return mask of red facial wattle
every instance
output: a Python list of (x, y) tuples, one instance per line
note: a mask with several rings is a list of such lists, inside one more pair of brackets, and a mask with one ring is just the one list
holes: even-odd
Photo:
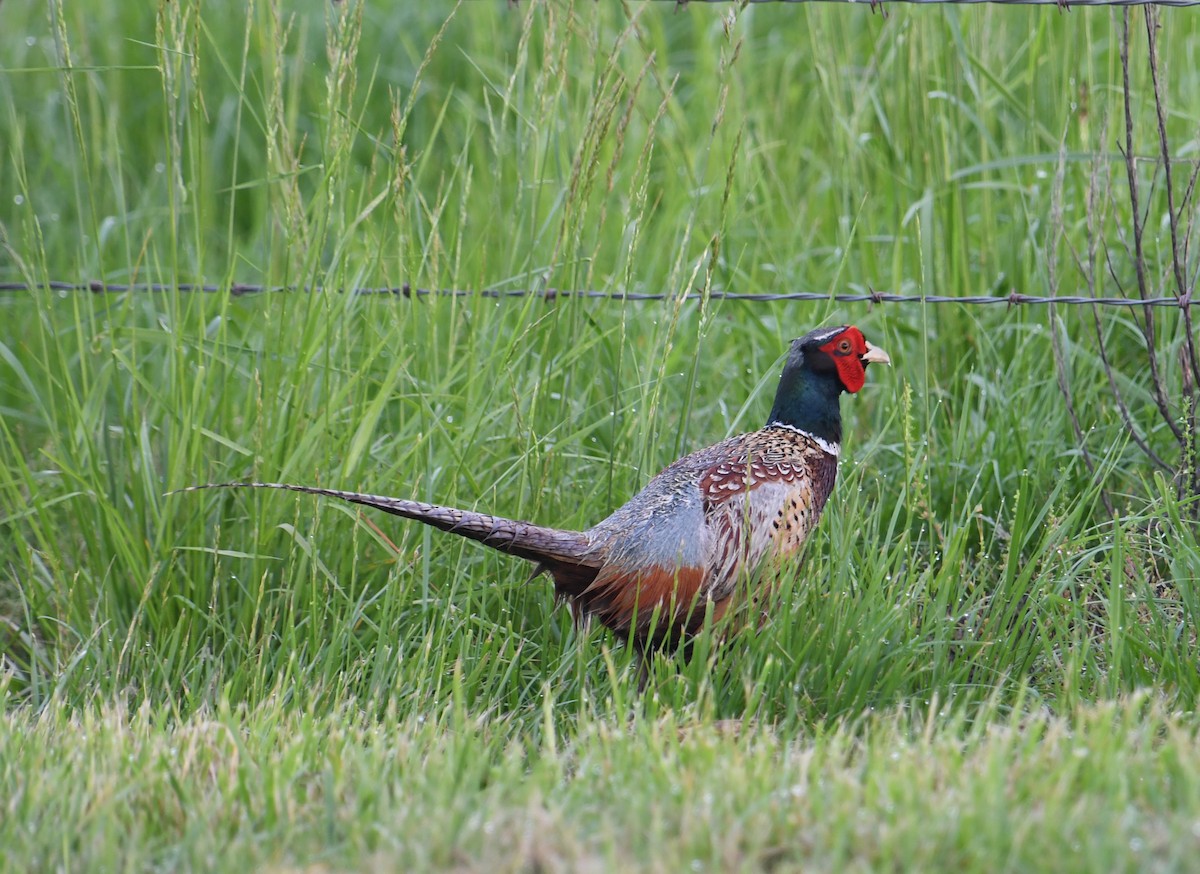
[(850, 326), (827, 343), (818, 348), (831, 356), (836, 366), (839, 378), (845, 390), (851, 393), (857, 393), (865, 385), (865, 368), (860, 358), (867, 353), (867, 344), (862, 334), (856, 327)]

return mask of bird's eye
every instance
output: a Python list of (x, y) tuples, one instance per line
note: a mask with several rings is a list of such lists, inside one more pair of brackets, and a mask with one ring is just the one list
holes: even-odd
[(851, 352), (851, 344), (849, 340), (843, 339), (838, 346), (838, 351), (845, 354)]

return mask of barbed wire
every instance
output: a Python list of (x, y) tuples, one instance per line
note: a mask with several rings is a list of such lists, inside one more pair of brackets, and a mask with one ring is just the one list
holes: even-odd
[(1191, 295), (1149, 298), (1031, 295), (1015, 292), (1002, 296), (980, 295), (914, 295), (875, 291), (844, 293), (809, 292), (751, 293), (724, 291), (674, 293), (554, 289), (427, 289), (404, 284), (397, 286), (328, 289), (322, 286), (277, 286), (246, 284), (225, 285), (190, 283), (165, 284), (153, 283), (116, 284), (97, 281), (82, 282), (49, 281), (39, 284), (0, 282), (0, 293), (26, 293), (41, 292), (109, 294), (134, 293), (179, 293), (228, 294), (234, 297), (263, 294), (349, 294), (357, 296), (388, 296), (410, 299), (475, 297), (493, 299), (539, 297), (546, 301), (574, 298), (620, 301), (688, 301), (715, 300), (759, 302), (800, 301), (851, 303), (898, 303), (988, 305), (1094, 305), (1112, 307), (1189, 307), (1194, 304)]
[[(1200, 0), (744, 0), (752, 4), (784, 4), (826, 2), (866, 6), (873, 9), (887, 5), (968, 5), (987, 4), (1016, 6), (1029, 5), (1043, 5), (1056, 6), (1064, 10), (1077, 7), (1130, 6), (1146, 6), (1187, 7), (1200, 5)], [(684, 7), (691, 4), (711, 4), (740, 2), (740, 0), (659, 0), (659, 2), (670, 2), (680, 7)]]

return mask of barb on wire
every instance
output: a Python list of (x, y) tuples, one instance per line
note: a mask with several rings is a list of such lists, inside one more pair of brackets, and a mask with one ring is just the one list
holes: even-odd
[(876, 291), (844, 293), (811, 292), (741, 293), (732, 291), (692, 292), (686, 294), (556, 289), (431, 289), (415, 287), (407, 283), (397, 286), (328, 289), (322, 286), (278, 286), (247, 284), (224, 285), (191, 283), (166, 284), (154, 283), (117, 284), (98, 281), (79, 282), (49, 281), (44, 283), (0, 282), (0, 293), (85, 292), (97, 294), (146, 293), (225, 293), (235, 297), (270, 293), (343, 294), (408, 298), (475, 297), (496, 299), (538, 297), (546, 301), (575, 298), (621, 301), (698, 301), (703, 299), (752, 302), (805, 301), (981, 305), (1094, 305), (1116, 307), (1166, 306), (1188, 308), (1200, 301), (1175, 296), (1148, 298), (1031, 295), (1014, 292), (1004, 296), (968, 295), (915, 295)]

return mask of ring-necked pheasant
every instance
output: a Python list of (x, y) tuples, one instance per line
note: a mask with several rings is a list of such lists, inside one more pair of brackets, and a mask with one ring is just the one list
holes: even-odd
[(868, 363), (890, 364), (889, 355), (868, 343), (856, 326), (817, 329), (791, 343), (766, 428), (730, 438), (677, 460), (652, 479), (645, 488), (606, 519), (586, 531), (564, 530), (406, 499), (279, 483), (229, 483), (198, 486), (192, 489), (245, 487), (283, 489), (337, 498), (429, 524), (536, 563), (534, 576), (545, 571), (553, 578), (556, 594), (570, 605), (576, 618), (598, 620), (642, 649), (690, 635), (703, 624), (708, 601), (718, 619), (738, 600), (739, 580), (765, 563), (795, 554), (818, 519), (835, 483), (841, 437), (840, 394), (862, 389)]

